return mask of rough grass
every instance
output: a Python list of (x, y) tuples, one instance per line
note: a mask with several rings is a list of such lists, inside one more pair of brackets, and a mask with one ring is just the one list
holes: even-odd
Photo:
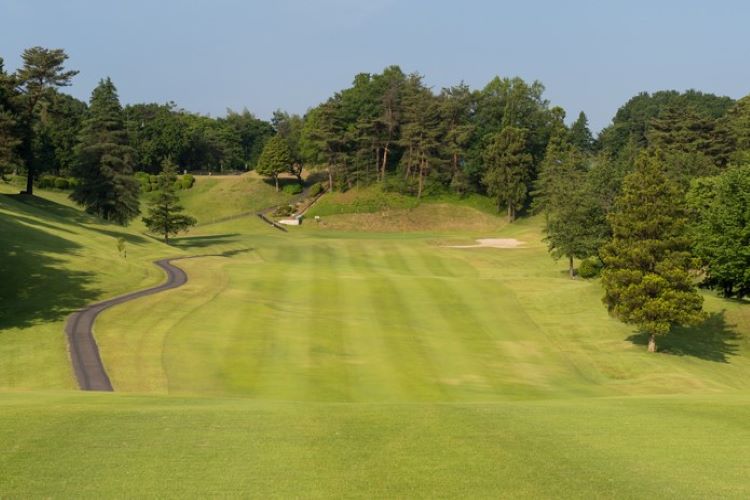
[(281, 204), (289, 200), (291, 196), (283, 192), (276, 193), (267, 181), (251, 172), (240, 176), (196, 176), (196, 181), (193, 187), (188, 190), (180, 191), (181, 199), (187, 213), (197, 218), (199, 224), (211, 223), (240, 214), (251, 214), (264, 208)]

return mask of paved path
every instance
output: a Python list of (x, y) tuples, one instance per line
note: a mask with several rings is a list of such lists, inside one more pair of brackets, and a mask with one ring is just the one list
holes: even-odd
[(150, 295), (181, 286), (187, 281), (187, 275), (183, 270), (171, 264), (174, 259), (161, 259), (154, 263), (167, 272), (167, 280), (159, 286), (131, 293), (88, 306), (72, 314), (67, 321), (65, 329), (67, 337), (72, 365), (79, 385), (82, 390), (97, 391), (114, 391), (102, 362), (93, 332), (93, 325), (96, 318), (99, 314), (110, 307), (138, 298)]

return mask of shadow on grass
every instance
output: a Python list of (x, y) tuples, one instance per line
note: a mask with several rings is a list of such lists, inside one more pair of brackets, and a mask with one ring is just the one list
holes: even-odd
[[(99, 228), (93, 227), (87, 225), (86, 228), (92, 231), (98, 232), (105, 235), (110, 236), (116, 239), (122, 238), (129, 243), (134, 244), (147, 243), (148, 239), (142, 236), (126, 232), (111, 231)], [(157, 239), (158, 241), (162, 241), (161, 239)]]
[(75, 310), (96, 299), (98, 295), (97, 290), (92, 287), (93, 273), (66, 269), (64, 261), (54, 256), (69, 254), (80, 248), (78, 244), (20, 222), (15, 217), (1, 216), (0, 224), (0, 329), (28, 327), (36, 323), (60, 320)]
[(174, 238), (170, 240), (170, 244), (175, 247), (186, 250), (193, 248), (204, 248), (212, 246), (236, 242), (236, 238), (240, 233), (226, 233), (222, 234), (201, 236), (193, 236)]
[[(123, 238), (128, 242), (132, 244), (144, 243), (148, 240), (132, 233), (108, 230), (93, 225), (107, 225), (118, 227), (117, 225), (77, 209), (43, 198), (35, 196), (23, 195), (17, 195), (4, 195), (14, 201), (19, 202), (34, 209), (42, 210), (46, 215), (51, 215), (62, 218), (69, 222), (83, 225), (88, 230), (92, 231), (115, 238)], [(46, 223), (22, 216), (18, 216), (19, 219), (26, 223), (60, 231), (71, 233), (71, 231)]]
[[(734, 329), (735, 325), (727, 325), (724, 311), (717, 313), (712, 313), (702, 324), (691, 327), (676, 327), (667, 335), (657, 339), (657, 347), (659, 352), (679, 356), (690, 356), (716, 362), (729, 363), (729, 357), (737, 354), (740, 336)], [(639, 333), (631, 336), (626, 339), (634, 344), (647, 346), (649, 334)]]

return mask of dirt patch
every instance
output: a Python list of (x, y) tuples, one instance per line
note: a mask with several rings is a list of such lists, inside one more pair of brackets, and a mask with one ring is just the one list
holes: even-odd
[(523, 247), (525, 243), (517, 239), (489, 238), (475, 240), (477, 243), (473, 245), (447, 245), (448, 248), (490, 248), (511, 249)]

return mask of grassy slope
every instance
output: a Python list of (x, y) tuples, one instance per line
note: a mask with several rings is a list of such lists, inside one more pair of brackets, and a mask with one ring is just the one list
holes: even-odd
[(189, 190), (181, 192), (181, 198), (186, 211), (198, 219), (199, 224), (210, 223), (239, 214), (256, 212), (261, 209), (280, 204), (292, 197), (284, 192), (275, 193), (266, 182), (253, 173), (240, 176), (197, 176), (195, 185)]
[[(75, 383), (69, 365), (63, 332), (64, 320), (70, 312), (87, 303), (154, 284), (163, 279), (162, 273), (150, 263), (155, 257), (183, 253), (178, 249), (171, 249), (136, 231), (102, 223), (71, 206), (64, 193), (39, 191), (41, 196), (30, 199), (10, 194), (18, 191), (14, 187), (0, 183), (0, 305), (0, 388), (75, 388)], [(117, 239), (121, 237), (126, 239), (127, 260), (118, 254)]]
[[(311, 224), (282, 235), (250, 217), (199, 228), (170, 250), (131, 230), (128, 262), (118, 260), (113, 239), (124, 230), (98, 224), (66, 206), (61, 194), (46, 194), (61, 205), (30, 206), (0, 195), (1, 274), (28, 269), (33, 256), (40, 282), (34, 287), (3, 281), (5, 311), (19, 312), (16, 326), (0, 325), (0, 387), (72, 388), (62, 334), (62, 316), (88, 295), (97, 298), (144, 286), (161, 279), (149, 260), (171, 253), (223, 253), (227, 256), (182, 261), (192, 279), (185, 287), (109, 310), (96, 326), (105, 361), (118, 389), (172, 396), (82, 394), (74, 392), (0, 392), (0, 496), (246, 495), (263, 496), (468, 496), (473, 497), (688, 496), (750, 496), (746, 473), (750, 458), (746, 420), (750, 397), (750, 311), (748, 306), (707, 296), (707, 308), (726, 312), (705, 329), (663, 344), (675, 355), (648, 356), (628, 328), (606, 317), (597, 282), (570, 281), (545, 253), (536, 221), (404, 234), (340, 232)], [(442, 244), (477, 236), (517, 237), (531, 244), (520, 250), (440, 248)], [(205, 221), (212, 217), (209, 189), (194, 192), (195, 207), (206, 206)], [(436, 213), (419, 208), (408, 212), (420, 225)], [(39, 298), (36, 309), (24, 310), (32, 296)]]

